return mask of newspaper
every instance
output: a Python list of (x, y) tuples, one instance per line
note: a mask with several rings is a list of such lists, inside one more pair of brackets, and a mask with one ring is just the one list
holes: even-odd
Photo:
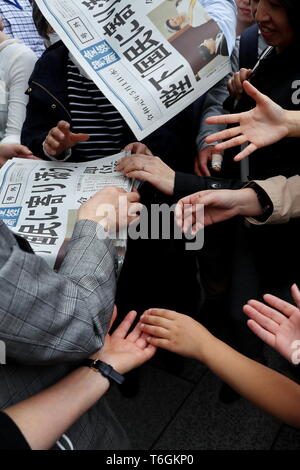
[[(7, 161), (0, 171), (0, 218), (14, 233), (23, 237), (29, 242), (34, 252), (44, 258), (51, 268), (58, 269), (64, 257), (68, 241), (71, 237), (76, 220), (77, 211), (81, 204), (87, 200), (99, 190), (107, 186), (117, 186), (130, 192), (135, 182), (115, 170), (116, 165), (119, 159), (128, 154), (128, 152), (123, 152), (112, 156), (82, 163), (40, 161), (15, 158)], [(123, 233), (123, 239), (114, 240), (118, 255), (119, 269), (121, 266), (125, 255), (126, 243), (126, 237)]]
[(212, 20), (197, 0), (35, 0), (38, 6), (48, 21), (70, 51), (72, 60), (87, 75), (118, 110), (132, 130), (138, 140), (141, 140), (161, 126), (202, 95), (231, 70), (225, 38), (216, 22)]

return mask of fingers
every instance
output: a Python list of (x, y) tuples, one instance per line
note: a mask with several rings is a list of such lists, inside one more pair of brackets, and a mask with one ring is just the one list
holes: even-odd
[(128, 193), (127, 194), (127, 199), (129, 203), (135, 203), (139, 201), (140, 199), (140, 194), (136, 191), (132, 191)]
[[(227, 114), (216, 116), (212, 116), (206, 119), (206, 123), (209, 124), (231, 124), (240, 122), (240, 117), (242, 113), (238, 113), (236, 114)], [(219, 139), (217, 139), (213, 140), (209, 138), (212, 136), (210, 136), (205, 139), (206, 142), (211, 143), (212, 143)], [(212, 134), (215, 135), (219, 135), (217, 134)], [(209, 141), (206, 139), (210, 139)]]
[[(206, 137), (205, 141), (208, 143), (214, 142), (217, 140), (219, 141), (229, 139), (238, 136), (243, 132), (241, 132), (241, 128), (240, 126), (236, 126), (236, 127), (231, 128), (218, 132), (207, 137)], [(216, 151), (220, 145), (221, 144), (217, 144), (215, 147)]]
[(277, 331), (280, 324), (275, 321), (269, 317), (268, 318), (267, 314), (264, 309), (258, 310), (250, 305), (245, 305), (243, 308), (244, 312), (249, 318), (253, 320), (264, 329), (269, 332), (275, 335)]
[(181, 315), (178, 313), (167, 309), (163, 309), (153, 308), (145, 311), (142, 316), (147, 315), (155, 316), (171, 320), (173, 320), (177, 317), (175, 316)]
[(291, 293), (294, 300), (298, 308), (300, 308), (300, 292), (297, 285), (295, 283), (291, 288)]
[(90, 136), (88, 134), (78, 133), (70, 133), (71, 141), (72, 139), (72, 144), (74, 145), (79, 142), (84, 142), (88, 140), (89, 140)]
[(275, 348), (276, 342), (276, 336), (271, 333), (267, 331), (258, 324), (253, 320), (248, 320), (247, 324), (248, 326), (254, 334), (260, 338), (265, 343), (273, 348)]
[(265, 294), (264, 297), (265, 302), (266, 302), (287, 317), (291, 317), (290, 316), (298, 311), (297, 307), (277, 297), (270, 294)]
[(134, 321), (136, 317), (137, 313), (136, 311), (130, 311), (115, 331), (113, 332), (112, 337), (115, 337), (123, 339), (125, 338)]
[[(14, 148), (15, 154), (25, 156), (33, 156), (32, 152), (27, 147), (23, 145), (17, 144)], [(36, 156), (35, 158), (37, 158)]]
[[(285, 316), (283, 315), (275, 309), (268, 306), (263, 303), (256, 300), (249, 300), (247, 304), (245, 304), (249, 306), (257, 311), (261, 314), (271, 319), (279, 325), (280, 325), (285, 318)], [(264, 295), (264, 299), (266, 300), (265, 297)]]
[(243, 88), (248, 95), (255, 100), (257, 104), (264, 104), (268, 102), (269, 102), (269, 98), (265, 95), (258, 91), (249, 81), (245, 80), (243, 84)]
[(59, 122), (56, 127), (52, 128), (49, 132), (45, 140), (44, 146), (47, 153), (51, 155), (56, 155), (60, 148), (64, 143), (66, 141), (67, 137), (70, 133), (70, 124), (65, 121), (59, 121)]
[(218, 150), (222, 151), (232, 147), (239, 146), (244, 144), (248, 142), (247, 137), (243, 135), (240, 135), (229, 140), (216, 145), (216, 150)]
[(62, 121), (59, 121), (56, 127), (57, 128), (64, 134), (66, 134), (70, 129), (70, 123), (66, 122), (68, 121), (60, 120)]
[(243, 150), (234, 157), (234, 161), (238, 162), (246, 158), (251, 154), (256, 151), (258, 147), (255, 144), (251, 143)]
[(228, 82), (228, 89), (232, 96), (237, 96), (243, 93), (243, 83), (250, 75), (252, 71), (249, 69), (242, 68), (239, 72), (236, 72), (233, 76)]
[(134, 154), (144, 154), (150, 156), (152, 156), (153, 155), (150, 149), (144, 144), (140, 142), (135, 142), (128, 144), (124, 149), (124, 151), (131, 151), (133, 155)]
[(142, 171), (147, 170), (145, 169), (149, 167), (149, 156), (138, 154), (137, 155), (125, 157), (120, 160), (117, 167), (116, 168), (117, 171), (123, 171), (126, 176), (127, 176), (127, 174), (133, 171)]

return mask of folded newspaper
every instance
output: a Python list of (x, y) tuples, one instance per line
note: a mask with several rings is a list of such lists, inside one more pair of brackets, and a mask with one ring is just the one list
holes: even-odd
[[(129, 152), (123, 152), (109, 157), (82, 163), (52, 162), (14, 158), (6, 162), (0, 172), (0, 219), (15, 233), (27, 239), (35, 253), (43, 257), (51, 268), (58, 269), (64, 257), (68, 241), (71, 237), (76, 220), (77, 211), (81, 204), (87, 200), (99, 190), (108, 186), (116, 186), (130, 192), (136, 183), (115, 170), (118, 161)], [(126, 239), (114, 240), (118, 255), (118, 263), (120, 269), (124, 259), (126, 247)]]
[(202, 5), (202, 0), (137, 0), (133, 1), (121, 0), (36, 0), (36, 4), (70, 52), (72, 61), (93, 81), (107, 98), (118, 110), (132, 130), (138, 140), (142, 140), (193, 102), (231, 71), (230, 61), (225, 36), (214, 18), (220, 18), (220, 13), (211, 6), (209, 15)]

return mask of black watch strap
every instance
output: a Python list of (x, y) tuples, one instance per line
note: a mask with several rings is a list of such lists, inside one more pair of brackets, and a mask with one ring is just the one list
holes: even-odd
[(124, 376), (120, 374), (115, 370), (114, 370), (112, 366), (98, 359), (95, 360), (91, 359), (85, 359), (81, 364), (82, 366), (86, 366), (91, 368), (101, 373), (104, 377), (108, 378), (108, 380), (113, 381), (119, 384), (121, 384), (124, 382), (125, 378)]

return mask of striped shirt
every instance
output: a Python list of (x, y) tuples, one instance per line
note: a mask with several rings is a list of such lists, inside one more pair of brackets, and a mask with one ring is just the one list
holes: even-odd
[(44, 52), (45, 48), (43, 39), (39, 35), (34, 24), (32, 17), (32, 8), (29, 0), (9, 0), (11, 1), (2, 0), (0, 3), (0, 15), (3, 19), (4, 29), (4, 33), (23, 42), (35, 52), (38, 57)]
[(76, 144), (76, 149), (81, 155), (82, 159), (88, 159), (105, 157), (120, 152), (123, 146), (125, 131), (125, 122), (121, 115), (102, 93), (92, 81), (80, 74), (79, 70), (69, 58), (67, 66), (67, 84), (69, 105), (69, 109), (72, 119), (72, 132), (77, 133), (84, 133), (90, 136), (89, 141)]

